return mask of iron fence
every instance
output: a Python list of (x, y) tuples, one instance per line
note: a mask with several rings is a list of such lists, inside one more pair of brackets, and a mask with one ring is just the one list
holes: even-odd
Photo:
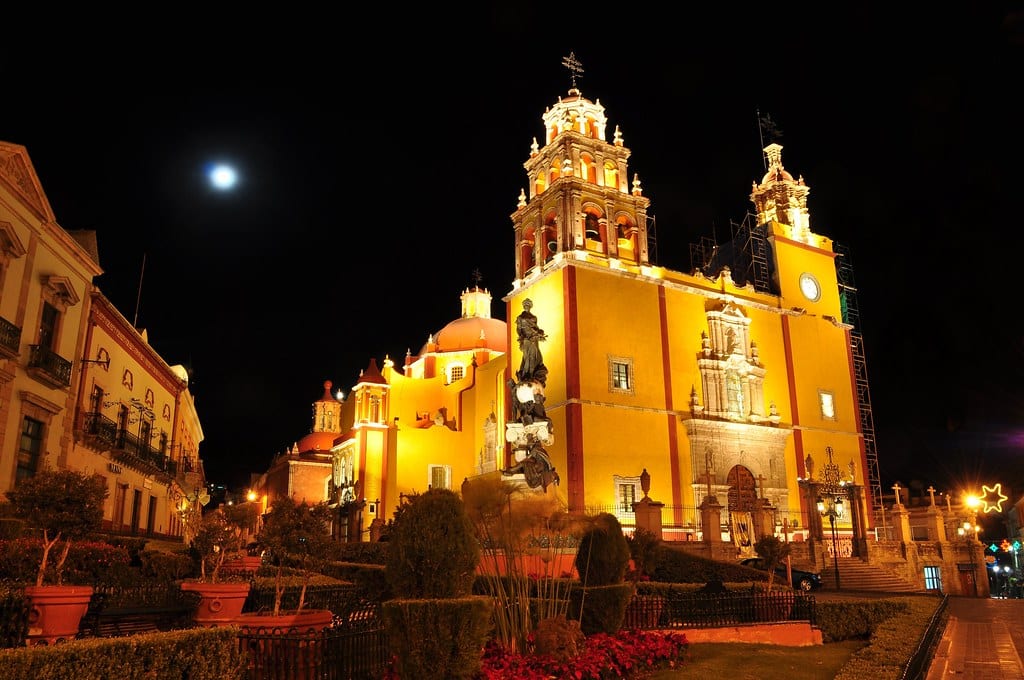
[(243, 627), (239, 629), (239, 646), (247, 661), (245, 680), (374, 680), (383, 676), (389, 657), (388, 642), (375, 604), (364, 609), (353, 611), (343, 618), (336, 617), (332, 626), (322, 630), (273, 630)]
[(805, 593), (790, 591), (750, 591), (713, 594), (707, 593), (675, 591), (671, 590), (663, 594), (639, 595), (633, 598), (626, 610), (625, 628), (640, 629), (709, 628), (754, 623), (794, 621), (807, 621), (813, 625), (817, 622), (814, 596)]

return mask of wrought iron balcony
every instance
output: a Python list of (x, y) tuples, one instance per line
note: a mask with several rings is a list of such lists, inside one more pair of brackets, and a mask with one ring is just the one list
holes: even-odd
[(88, 412), (83, 414), (82, 434), (86, 443), (102, 451), (111, 450), (115, 445), (117, 437), (117, 423), (97, 412)]
[(21, 329), (0, 316), (0, 357), (8, 359), (18, 358), (20, 353)]
[(158, 473), (162, 473), (174, 477), (177, 472), (177, 463), (168, 456), (144, 442), (140, 438), (124, 429), (116, 430), (113, 448), (114, 454), (117, 460), (133, 467)]
[(30, 353), (27, 371), (32, 377), (53, 388), (64, 388), (70, 386), (71, 370), (72, 366), (71, 362), (42, 345), (30, 345)]

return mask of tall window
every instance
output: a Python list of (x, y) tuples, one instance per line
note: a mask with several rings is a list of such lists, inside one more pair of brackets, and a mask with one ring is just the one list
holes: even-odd
[(57, 328), (60, 314), (57, 308), (44, 301), (40, 324), (39, 345), (46, 349), (54, 349), (56, 338)]
[(636, 502), (636, 489), (635, 485), (630, 483), (631, 484), (619, 484), (618, 492), (619, 510), (622, 512), (633, 512), (633, 503)]
[(836, 420), (834, 397), (832, 392), (824, 390), (819, 390), (819, 404), (822, 418), (828, 420)]
[(44, 423), (26, 416), (23, 420), (21, 437), (17, 463), (16, 478), (18, 480), (31, 477), (38, 471), (39, 460), (42, 449)]
[(633, 367), (633, 359), (626, 357), (622, 357), (608, 356), (608, 385), (609, 391), (634, 394)]
[(942, 591), (941, 572), (939, 566), (925, 566), (924, 571), (925, 585), (928, 590)]
[(632, 476), (612, 475), (612, 489), (614, 496), (614, 507), (611, 511), (619, 520), (628, 523), (633, 523), (635, 519), (633, 504), (641, 496), (640, 476)]
[(429, 480), (430, 488), (435, 489), (451, 489), (451, 470), (450, 466), (442, 465), (429, 465)]
[(97, 413), (101, 412), (104, 394), (104, 390), (99, 385), (94, 385), (90, 394), (89, 401), (89, 412), (93, 413)]

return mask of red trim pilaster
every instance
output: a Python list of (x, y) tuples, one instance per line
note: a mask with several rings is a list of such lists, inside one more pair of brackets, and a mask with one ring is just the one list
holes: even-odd
[(585, 495), (584, 472), (582, 408), (580, 402), (580, 348), (577, 295), (576, 267), (565, 267), (563, 302), (565, 338), (566, 422), (567, 497), (569, 512), (583, 511)]

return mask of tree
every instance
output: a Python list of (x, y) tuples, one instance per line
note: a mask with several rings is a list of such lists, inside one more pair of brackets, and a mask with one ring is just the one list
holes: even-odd
[(63, 585), (63, 568), (72, 542), (78, 540), (99, 529), (102, 523), (104, 502), (108, 495), (108, 491), (102, 478), (70, 470), (56, 470), (48, 468), (37, 472), (34, 476), (20, 480), (13, 489), (6, 493), (15, 515), (42, 533), (43, 549), (35, 586), (43, 586), (52, 548), (63, 539), (63, 548), (54, 567), (57, 585)]
[(767, 589), (771, 590), (776, 570), (783, 560), (790, 555), (790, 545), (773, 535), (764, 535), (755, 542), (754, 549), (758, 556), (764, 560), (766, 569), (768, 570), (769, 576)]
[(204, 514), (191, 545), (200, 558), (200, 581), (207, 582), (209, 567), (209, 583), (218, 583), (220, 570), (227, 558), (231, 555), (240, 551), (244, 544), (244, 532), (250, 521), (250, 512), (240, 506), (225, 506)]
[(281, 497), (273, 502), (264, 518), (262, 528), (257, 538), (258, 546), (264, 550), (271, 563), (276, 566), (273, 616), (279, 615), (285, 586), (282, 579), (284, 567), (288, 564), (297, 565), (304, 577), (296, 612), (304, 608), (307, 587), (317, 568), (325, 564), (331, 540), (329, 532), (330, 510), (324, 501), (316, 504), (300, 503), (289, 497)]

